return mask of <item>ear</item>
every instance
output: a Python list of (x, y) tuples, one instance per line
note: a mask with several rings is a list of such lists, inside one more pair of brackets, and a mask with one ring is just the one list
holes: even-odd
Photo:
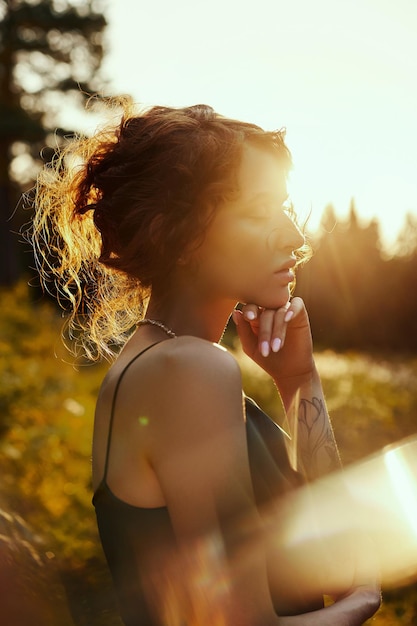
[(179, 267), (184, 267), (188, 265), (194, 260), (195, 260), (195, 256), (193, 248), (191, 246), (187, 246), (183, 251), (176, 263)]
[(198, 252), (199, 246), (194, 242), (186, 245), (181, 254), (176, 264), (183, 267), (197, 262), (198, 260)]
[[(149, 229), (149, 236), (151, 241), (154, 246), (156, 246), (160, 243), (162, 231), (164, 223), (164, 219), (163, 215), (159, 212), (152, 220)], [(186, 266), (190, 260), (191, 254), (189, 249), (185, 249), (179, 258), (176, 262), (176, 266)]]

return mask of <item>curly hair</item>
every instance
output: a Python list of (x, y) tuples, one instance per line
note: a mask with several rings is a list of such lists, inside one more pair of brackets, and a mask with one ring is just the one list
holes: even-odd
[(106, 127), (91, 137), (74, 139), (39, 174), (35, 194), (35, 212), (32, 224), (31, 238), (38, 270), (45, 288), (54, 291), (64, 308), (70, 303), (69, 325), (72, 338), (76, 333), (88, 359), (114, 356), (143, 315), (152, 287), (162, 293), (168, 288), (172, 270), (184, 251), (198, 246), (217, 207), (237, 193), (237, 174), (244, 144), (248, 142), (273, 150), (287, 174), (291, 166), (291, 155), (285, 144), (283, 131), (268, 132), (255, 125), (223, 117), (206, 105), (177, 108), (157, 106), (138, 112), (127, 98), (123, 103), (122, 119), (116, 126)]

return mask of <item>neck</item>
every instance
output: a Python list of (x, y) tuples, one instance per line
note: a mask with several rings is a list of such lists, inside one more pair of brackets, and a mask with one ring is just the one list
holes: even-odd
[(201, 303), (191, 302), (185, 297), (177, 298), (163, 302), (151, 297), (145, 317), (160, 321), (170, 329), (177, 335), (190, 335), (200, 337), (212, 342), (219, 342), (221, 338), (235, 303), (231, 302), (219, 302)]

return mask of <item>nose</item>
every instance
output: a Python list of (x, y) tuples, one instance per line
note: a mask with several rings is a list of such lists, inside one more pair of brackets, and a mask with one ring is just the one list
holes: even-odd
[(305, 243), (305, 237), (296, 223), (289, 215), (285, 215), (285, 221), (282, 226), (281, 235), (281, 242), (284, 247), (294, 251), (302, 247)]

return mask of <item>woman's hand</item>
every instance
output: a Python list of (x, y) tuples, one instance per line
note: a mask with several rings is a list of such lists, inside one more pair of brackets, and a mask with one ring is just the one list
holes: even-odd
[(234, 310), (233, 317), (244, 352), (270, 375), (277, 382), (283, 379), (310, 375), (314, 371), (313, 350), (310, 326), (307, 312), (302, 299), (295, 297), (282, 307), (276, 310), (260, 308), (253, 304), (244, 305), (242, 311)]
[(314, 365), (312, 339), (308, 315), (302, 299), (295, 297), (277, 310), (265, 310), (251, 304), (244, 306), (242, 311), (235, 311), (233, 315), (244, 352), (272, 377), (277, 387), (286, 412), (288, 429), (291, 437), (290, 458), (293, 467), (304, 473), (307, 480), (313, 480), (329, 472), (340, 468), (340, 460), (324, 397), (319, 375)]
[(295, 616), (280, 617), (280, 626), (360, 626), (375, 614), (379, 608), (381, 603), (381, 595), (378, 585), (369, 585), (354, 588), (342, 598), (338, 599), (334, 604), (316, 611)]
[(340, 615), (340, 623), (349, 626), (354, 626), (363, 624), (366, 620), (370, 619), (378, 610), (381, 604), (381, 592), (379, 584), (360, 585), (353, 588), (342, 597), (338, 598), (327, 610), (331, 609), (332, 617), (335, 621), (331, 623), (339, 624), (338, 619)]

